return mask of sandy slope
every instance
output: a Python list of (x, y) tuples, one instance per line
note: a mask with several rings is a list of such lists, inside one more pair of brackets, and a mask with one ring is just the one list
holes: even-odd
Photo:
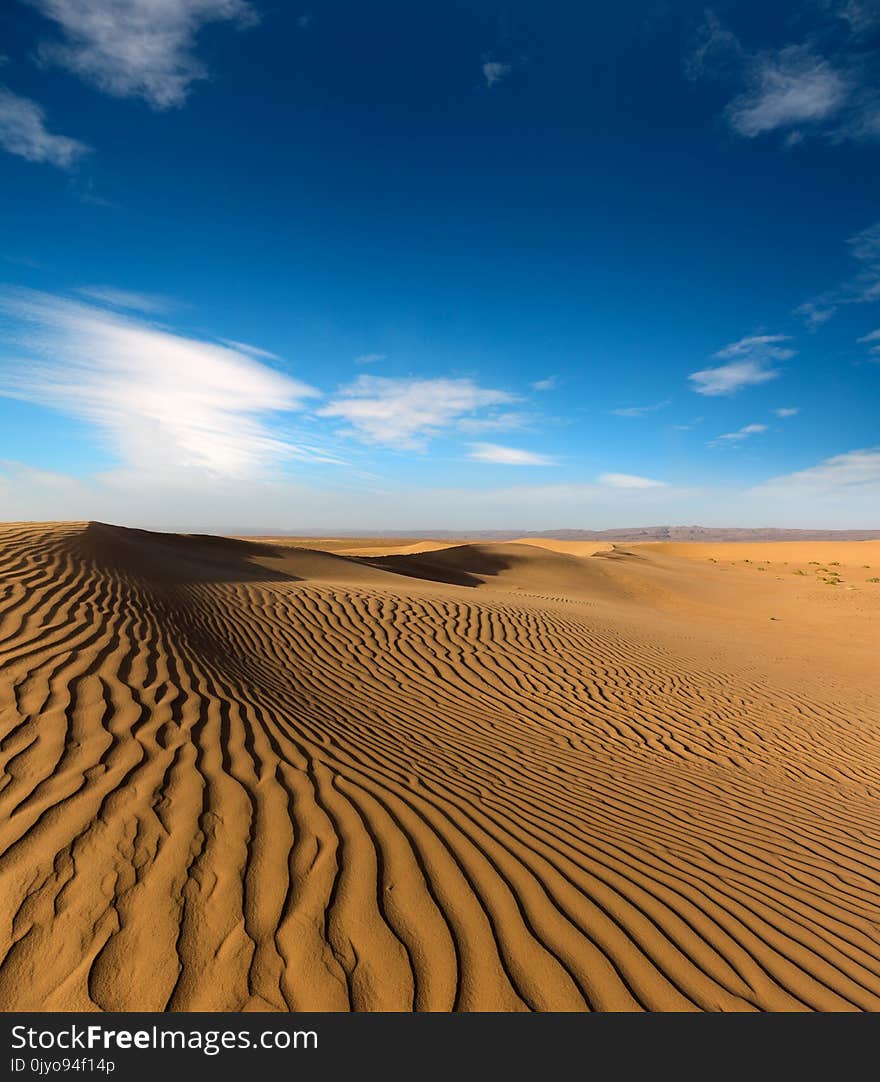
[(468, 545), (394, 553), (400, 546), (356, 545), (357, 557), (274, 542), (174, 537), (77, 524), (0, 526), (0, 1005), (3, 1009), (838, 1010), (880, 1008), (880, 689), (876, 680), (880, 553), (864, 550), (752, 556), (671, 545), (600, 546), (592, 555), (549, 543)]

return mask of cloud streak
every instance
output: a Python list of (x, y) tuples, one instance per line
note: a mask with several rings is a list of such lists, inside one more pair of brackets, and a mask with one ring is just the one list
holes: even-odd
[(669, 405), (671, 401), (670, 398), (658, 403), (642, 406), (634, 406), (614, 409), (610, 411), (613, 415), (628, 418), (638, 418), (650, 413), (658, 411)]
[(12, 322), (17, 356), (0, 364), (0, 393), (41, 404), (94, 424), (126, 465), (151, 475), (173, 477), (180, 471), (196, 471), (216, 477), (247, 479), (269, 474), (284, 458), (321, 459), (321, 452), (295, 445), (262, 420), (266, 415), (300, 410), (317, 392), (309, 386), (265, 366), (240, 351), (180, 335), (127, 315), (49, 294), (20, 290), (0, 294), (0, 309)]
[(618, 489), (653, 489), (667, 487), (667, 482), (632, 474), (618, 473), (603, 473), (597, 477), (597, 483), (602, 486)]
[(162, 296), (119, 289), (113, 287), (99, 286), (84, 286), (75, 290), (79, 295), (111, 307), (139, 312), (147, 314), (161, 314), (169, 311), (174, 306), (170, 299)]
[(737, 444), (749, 438), (754, 435), (762, 434), (768, 430), (768, 426), (764, 424), (754, 423), (742, 427), (738, 430), (720, 435), (713, 440), (708, 442), (707, 446), (712, 447), (723, 446), (727, 444)]
[(546, 455), (486, 442), (477, 442), (469, 445), (470, 448), (468, 458), (475, 461), (493, 464), (511, 466), (552, 466), (557, 464), (552, 457)]

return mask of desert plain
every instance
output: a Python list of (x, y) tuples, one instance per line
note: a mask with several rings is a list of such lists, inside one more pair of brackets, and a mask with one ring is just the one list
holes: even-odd
[(585, 542), (532, 539), (498, 543), (394, 538), (226, 538), (152, 533), (95, 523), (0, 525), (0, 1009), (58, 1011), (454, 1011), (844, 1011), (880, 1009), (880, 541), (680, 543)]

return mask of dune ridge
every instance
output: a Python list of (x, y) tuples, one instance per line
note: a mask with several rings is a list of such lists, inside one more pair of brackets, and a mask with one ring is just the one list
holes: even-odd
[[(880, 703), (870, 638), (878, 612), (865, 570), (852, 594), (640, 546), (612, 547), (581, 555), (523, 542), (347, 556), (281, 543), (168, 535), (82, 524), (9, 524), (0, 534), (0, 1010), (472, 1010), (835, 1011), (880, 1009)], [(816, 630), (800, 636), (770, 621), (815, 611)]]

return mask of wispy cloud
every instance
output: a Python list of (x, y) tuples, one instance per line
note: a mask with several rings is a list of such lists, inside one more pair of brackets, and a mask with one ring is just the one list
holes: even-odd
[(551, 376), (541, 379), (530, 384), (531, 389), (540, 392), (550, 391), (556, 389), (558, 382), (557, 376), (551, 374)]
[(629, 418), (638, 418), (650, 413), (658, 411), (669, 405), (671, 401), (670, 398), (658, 403), (642, 406), (634, 406), (614, 409), (610, 411), (613, 415)]
[(794, 314), (803, 318), (809, 330), (814, 331), (823, 325), (835, 315), (837, 308), (835, 304), (828, 302), (823, 304), (819, 301), (807, 301), (800, 305), (794, 310)]
[(485, 408), (515, 402), (515, 396), (499, 390), (483, 388), (469, 379), (449, 379), (393, 378), (362, 375), (353, 383), (341, 389), (331, 401), (318, 412), (320, 416), (340, 419), (351, 426), (342, 433), (365, 441), (406, 449), (418, 449), (442, 430)]
[(790, 147), (810, 136), (821, 136), (833, 142), (870, 140), (880, 136), (880, 98), (875, 89), (876, 53), (866, 49), (859, 38), (868, 25), (867, 4), (855, 3), (848, 17), (844, 12), (847, 5), (825, 5), (837, 25), (842, 17), (851, 33), (830, 52), (820, 50), (820, 42), (840, 39), (840, 35), (816, 34), (809, 41), (791, 43), (777, 49), (748, 50), (731, 30), (723, 26), (715, 12), (708, 11), (684, 67), (692, 80), (706, 75), (737, 83), (742, 88), (728, 103), (724, 116), (735, 133), (749, 139), (777, 132)]
[(707, 9), (701, 22), (697, 29), (692, 48), (685, 58), (684, 68), (686, 76), (693, 81), (707, 74), (715, 74), (719, 71), (741, 62), (743, 50), (738, 38), (730, 29), (724, 26), (715, 11)]
[(783, 419), (797, 415), (800, 411), (800, 407), (780, 407), (782, 408), (777, 408), (772, 411), (776, 416)]
[(277, 361), (283, 360), (278, 354), (252, 344), (236, 340), (221, 338), (217, 340), (234, 350), (246, 353), (252, 356), (268, 360)]
[(242, 478), (259, 477), (285, 458), (321, 458), (320, 452), (299, 447), (262, 419), (270, 415), (299, 409), (318, 392), (305, 384), (271, 369), (238, 351), (173, 333), (137, 318), (45, 293), (19, 290), (0, 293), (0, 309), (12, 322), (16, 356), (0, 365), (0, 393), (38, 403), (93, 423), (126, 465), (153, 475), (174, 475), (181, 470), (198, 470), (217, 477)]
[(752, 436), (766, 432), (769, 427), (764, 424), (754, 423), (745, 426), (735, 431), (723, 434), (708, 442), (707, 446), (712, 447), (723, 446), (727, 444), (736, 444), (747, 439)]
[(795, 349), (778, 344), (790, 340), (788, 335), (756, 335), (746, 337), (728, 345), (714, 354), (714, 358), (731, 362), (720, 366), (705, 369), (692, 373), (688, 377), (696, 393), (707, 396), (718, 396), (732, 394), (748, 386), (759, 385), (778, 377), (780, 373), (769, 365), (774, 362), (787, 360), (796, 355)]
[(550, 456), (486, 442), (470, 443), (468, 458), (477, 461), (494, 464), (513, 466), (549, 466), (556, 465), (555, 460)]
[(0, 86), (0, 145), (8, 152), (33, 162), (50, 164), (62, 169), (69, 169), (91, 149), (78, 140), (48, 131), (44, 110), (35, 102)]
[(253, 25), (259, 19), (255, 10), (247, 0), (77, 0), (29, 0), (35, 7), (61, 30), (61, 39), (44, 42), (38, 51), (42, 60), (65, 68), (106, 93), (120, 98), (139, 97), (158, 110), (183, 104), (194, 81), (207, 78), (207, 69), (194, 53), (197, 34), (207, 24), (229, 20), (241, 27)]
[(816, 126), (838, 114), (851, 93), (850, 81), (824, 58), (803, 45), (792, 45), (773, 53), (762, 53), (750, 60), (746, 73), (748, 89), (729, 104), (726, 113), (730, 125), (740, 135), (750, 138), (778, 130), (802, 132), (806, 128)]
[(876, 222), (849, 238), (846, 242), (851, 254), (859, 266), (857, 273), (839, 286), (809, 300), (794, 311), (803, 317), (811, 330), (830, 319), (841, 305), (871, 303), (880, 300), (880, 222)]
[(473, 434), (492, 431), (506, 431), (525, 428), (537, 418), (535, 414), (522, 411), (498, 411), (492, 410), (484, 417), (466, 417), (459, 421), (457, 426), (460, 431)]
[(775, 334), (777, 335), (765, 335), (747, 336), (717, 351), (713, 356), (720, 359), (734, 358), (744, 356), (753, 357), (757, 355), (762, 357), (781, 361), (789, 359), (796, 355), (796, 351), (789, 347), (780, 346), (778, 343), (791, 340), (789, 335)]
[(649, 489), (667, 487), (667, 482), (632, 474), (618, 473), (603, 473), (596, 478), (597, 483), (602, 486), (620, 489)]
[(168, 312), (173, 306), (173, 302), (169, 298), (159, 295), (130, 291), (104, 286), (86, 286), (76, 289), (77, 293), (91, 300), (116, 308), (136, 311), (147, 314), (159, 314)]
[(387, 359), (386, 354), (380, 353), (368, 353), (354, 357), (354, 363), (359, 366), (368, 365), (380, 362)]
[(512, 65), (496, 61), (490, 60), (483, 63), (482, 67), (482, 71), (487, 87), (491, 88), (508, 76), (512, 70)]

